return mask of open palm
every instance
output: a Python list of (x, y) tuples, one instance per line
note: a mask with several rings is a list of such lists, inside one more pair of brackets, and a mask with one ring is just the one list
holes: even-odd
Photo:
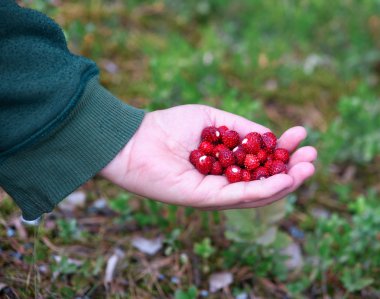
[(281, 136), (278, 142), (280, 147), (286, 148), (293, 153), (290, 159), (288, 173), (275, 175), (264, 180), (229, 184), (225, 177), (211, 175), (205, 176), (199, 173), (189, 161), (189, 153), (198, 146), (201, 132), (204, 127), (225, 125), (243, 136), (252, 131), (263, 133), (271, 130), (244, 118), (206, 106), (200, 105), (186, 105), (148, 113), (145, 117), (140, 127), (133, 137), (119, 154), (101, 171), (101, 175), (127, 190), (140, 195), (167, 203), (213, 210), (221, 209), (246, 208), (263, 206), (282, 198), (299, 187), (302, 183), (314, 173), (314, 167), (312, 163), (316, 158), (316, 150), (312, 147), (303, 147), (296, 150), (299, 144), (306, 136), (306, 130), (301, 127), (295, 127), (288, 130)]

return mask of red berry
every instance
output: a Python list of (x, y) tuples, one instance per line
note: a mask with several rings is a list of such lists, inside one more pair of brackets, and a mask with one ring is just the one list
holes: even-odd
[(276, 148), (273, 155), (275, 160), (279, 160), (284, 162), (285, 164), (289, 162), (289, 154), (288, 150), (287, 150), (283, 148)]
[(232, 152), (228, 149), (226, 150), (221, 150), (219, 153), (219, 160), (222, 166), (225, 168), (231, 165), (235, 164), (235, 158)]
[(268, 155), (266, 151), (262, 149), (260, 149), (257, 154), (257, 156), (261, 164), (265, 163), (267, 160)]
[(219, 152), (222, 150), (228, 150), (228, 148), (223, 144), (219, 144), (215, 146), (213, 150), (213, 153), (214, 157), (219, 158)]
[(260, 162), (257, 156), (252, 154), (247, 154), (244, 163), (244, 165), (247, 170), (251, 171), (255, 169), (260, 166)]
[(191, 152), (189, 156), (189, 161), (195, 166), (200, 157), (204, 155), (200, 150), (197, 149), (192, 151)]
[(212, 167), (210, 173), (212, 175), (222, 175), (223, 171), (223, 168), (220, 162), (219, 161), (215, 161), (212, 165)]
[(224, 144), (225, 145), (229, 148), (232, 149), (238, 145), (240, 141), (240, 139), (239, 135), (236, 131), (232, 130), (226, 130), (222, 136), (222, 140)]
[(261, 139), (262, 139), (261, 134), (257, 132), (251, 132), (247, 134), (246, 137), (247, 138), (258, 138), (260, 140), (261, 140), (260, 143), (261, 142), (263, 141)]
[(272, 151), (275, 149), (277, 143), (277, 139), (275, 135), (271, 132), (267, 132), (263, 134), (262, 137), (263, 142), (266, 149), (271, 152)]
[(265, 167), (260, 166), (260, 167), (257, 168), (252, 172), (251, 177), (252, 180), (258, 180), (263, 179), (268, 177), (269, 175), (268, 169)]
[(199, 150), (205, 154), (208, 155), (214, 154), (213, 153), (214, 146), (211, 142), (207, 141), (202, 141), (199, 146), (198, 149)]
[(245, 169), (242, 169), (242, 179), (240, 180), (247, 182), (251, 180), (251, 175), (249, 171)]
[(219, 128), (218, 126), (218, 131), (220, 132), (221, 138), (223, 136), (225, 132), (229, 130), (227, 126), (220, 126)]
[(270, 168), (272, 163), (274, 160), (275, 159), (267, 159), (267, 160), (264, 165), (264, 167), (268, 169), (268, 172)]
[(247, 134), (245, 138), (242, 141), (242, 145), (247, 154), (256, 154), (261, 149), (262, 143), (262, 139), (260, 134), (255, 132), (250, 132), (252, 133)]
[(232, 151), (236, 159), (236, 161), (237, 165), (242, 166), (244, 165), (244, 161), (245, 161), (246, 154), (242, 146), (240, 145), (239, 145), (232, 150)]
[(213, 158), (209, 156), (203, 155), (198, 160), (196, 164), (196, 169), (201, 173), (205, 175), (209, 173), (211, 170), (214, 160)]
[(273, 160), (275, 161), (271, 161), (271, 163), (268, 169), (270, 174), (271, 175), (275, 175), (281, 173), (286, 173), (287, 168), (283, 161), (277, 160)]
[(233, 183), (241, 181), (242, 177), (242, 169), (239, 167), (235, 165), (230, 165), (225, 171), (225, 175), (227, 179), (230, 183)]
[(204, 141), (208, 141), (212, 143), (216, 143), (219, 139), (220, 135), (219, 131), (213, 126), (209, 126), (209, 127), (204, 128), (201, 134), (201, 140)]

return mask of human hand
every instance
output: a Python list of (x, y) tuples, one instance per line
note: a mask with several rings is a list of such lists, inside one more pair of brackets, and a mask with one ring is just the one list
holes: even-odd
[(168, 109), (152, 112), (147, 114), (137, 132), (121, 151), (100, 173), (105, 178), (127, 190), (136, 194), (165, 203), (198, 208), (206, 210), (218, 210), (240, 208), (251, 208), (263, 206), (271, 203), (284, 197), (295, 190), (308, 178), (314, 174), (315, 169), (312, 163), (317, 158), (317, 151), (312, 147), (308, 146), (297, 149), (298, 145), (306, 136), (306, 130), (302, 127), (294, 127), (287, 130), (278, 140), (278, 146), (287, 149), (292, 153), (288, 166), (288, 173), (275, 175), (262, 180), (229, 184), (225, 177), (210, 175), (205, 176), (199, 173), (189, 161), (189, 153), (198, 146), (201, 131), (208, 126), (218, 127), (224, 125), (236, 131), (242, 136), (254, 131), (262, 134), (271, 130), (239, 116), (203, 105), (184, 105)]

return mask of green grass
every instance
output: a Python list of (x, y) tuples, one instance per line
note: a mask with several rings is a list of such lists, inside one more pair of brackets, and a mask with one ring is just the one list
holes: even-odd
[[(306, 125), (310, 133), (306, 143), (316, 146), (320, 152), (316, 177), (279, 205), (251, 211), (236, 211), (228, 213), (210, 213), (160, 204), (125, 192), (97, 178), (83, 188), (88, 197), (87, 206), (67, 215), (58, 209), (44, 220), (40, 230), (36, 259), (39, 268), (38, 293), (44, 298), (71, 298), (81, 296), (91, 298), (201, 298), (209, 288), (208, 279), (213, 272), (232, 271), (235, 279), (229, 287), (205, 298), (230, 298), (241, 293), (251, 293), (263, 298), (322, 298), (327, 296), (339, 298), (380, 298), (380, 213), (379, 209), (380, 141), (379, 81), (380, 77), (380, 1), (265, 0), (143, 1), (130, 0), (62, 1), (57, 7), (48, 1), (23, 1), (27, 6), (38, 9), (55, 18), (63, 27), (71, 49), (96, 61), (100, 68), (102, 83), (124, 101), (144, 109), (153, 110), (189, 103), (207, 104), (238, 114), (270, 127), (278, 134), (293, 125)], [(36, 296), (32, 271), (33, 231), (29, 228), (27, 239), (9, 233), (12, 218), (19, 213), (15, 205), (8, 199), (1, 202), (0, 211), (0, 280), (23, 299)], [(153, 257), (142, 254), (131, 245), (131, 238), (136, 235), (151, 238), (163, 236), (163, 249)], [(123, 252), (112, 285), (104, 286), (103, 281), (107, 262), (117, 248)], [(303, 264), (296, 269), (286, 267), (287, 256), (283, 248), (294, 243), (301, 249)], [(101, 211), (91, 210), (92, 202), (102, 196), (108, 198), (108, 206)]]

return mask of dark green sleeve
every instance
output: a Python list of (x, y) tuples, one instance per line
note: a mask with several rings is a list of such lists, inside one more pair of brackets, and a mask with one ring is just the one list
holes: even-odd
[(15, 201), (22, 210), (23, 216), (26, 220), (32, 220), (46, 212), (50, 212), (60, 201), (107, 165), (130, 139), (138, 128), (144, 116), (144, 112), (122, 103), (98, 83), (98, 70), (95, 63), (83, 57), (77, 56), (69, 52), (62, 31), (56, 23), (41, 13), (20, 7), (10, 0), (1, 0), (0, 5), (0, 185)]

